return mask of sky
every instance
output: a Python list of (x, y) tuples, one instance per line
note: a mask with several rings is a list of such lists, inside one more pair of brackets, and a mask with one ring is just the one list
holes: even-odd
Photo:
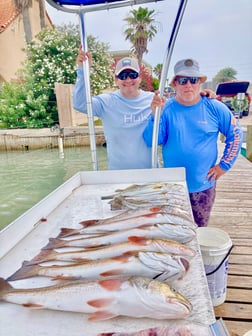
[[(252, 0), (187, 0), (185, 10), (175, 43), (168, 71), (168, 79), (172, 78), (174, 65), (178, 60), (186, 58), (193, 58), (199, 62), (201, 72), (207, 75), (209, 81), (222, 69), (230, 67), (237, 71), (237, 80), (249, 80), (252, 85)], [(122, 50), (130, 50), (130, 44), (125, 40), (123, 32), (126, 27), (123, 19), (128, 16), (132, 8), (137, 9), (139, 6), (124, 7), (85, 13), (85, 26), (87, 35), (94, 35), (99, 41), (109, 44), (109, 51)], [(144, 55), (144, 60), (150, 64), (153, 68), (158, 64), (163, 63), (168, 49), (168, 45), (171, 33), (180, 2), (179, 0), (164, 0), (156, 3), (145, 3), (141, 5), (150, 9), (154, 9), (156, 14), (154, 18), (158, 23), (158, 32), (153, 39), (148, 45), (148, 53)], [(54, 25), (58, 25), (72, 23), (79, 24), (79, 16), (75, 13), (67, 13), (52, 7), (46, 2), (46, 9)]]

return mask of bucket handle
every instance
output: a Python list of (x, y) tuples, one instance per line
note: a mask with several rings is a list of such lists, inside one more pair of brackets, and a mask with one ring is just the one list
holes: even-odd
[(226, 259), (227, 259), (231, 252), (234, 246), (235, 245), (232, 245), (225, 256), (221, 262), (217, 267), (217, 268), (212, 271), (208, 273), (206, 273), (206, 277), (207, 276), (211, 275), (218, 271)]

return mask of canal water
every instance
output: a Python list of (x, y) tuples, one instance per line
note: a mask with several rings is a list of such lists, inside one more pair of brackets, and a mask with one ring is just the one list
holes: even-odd
[[(0, 152), (0, 179), (1, 183), (0, 194), (0, 231), (2, 229), (51, 192), (76, 173), (80, 171), (92, 170), (92, 162), (90, 148), (87, 147), (64, 148), (64, 157), (62, 157), (57, 149), (44, 149), (20, 152), (21, 151)], [(106, 148), (98, 146), (97, 150), (98, 170), (107, 170), (107, 165)]]

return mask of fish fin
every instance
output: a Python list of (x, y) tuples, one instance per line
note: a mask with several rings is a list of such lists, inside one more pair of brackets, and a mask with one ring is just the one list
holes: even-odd
[[(6, 290), (8, 291), (14, 288), (5, 280), (6, 279), (0, 277), (0, 292), (2, 292)], [(1, 298), (1, 294), (0, 296)]]
[(186, 273), (187, 272), (188, 272), (190, 268), (190, 263), (186, 258), (182, 257), (180, 259), (184, 267)]
[[(138, 225), (137, 229), (144, 230), (148, 229), (150, 226), (149, 224), (144, 224), (139, 226)], [(153, 225), (155, 225), (154, 223)]]
[(56, 237), (61, 238), (66, 237), (79, 234), (79, 229), (63, 228), (61, 228), (59, 235)]
[(98, 321), (107, 320), (115, 317), (119, 315), (111, 313), (108, 311), (97, 311), (97, 312), (90, 314), (88, 320), (91, 321)]
[(115, 270), (106, 271), (99, 274), (102, 276), (109, 276), (122, 275), (123, 273), (123, 271), (119, 269), (113, 269)]
[(65, 280), (69, 281), (76, 280), (80, 280), (83, 278), (79, 277), (72, 276), (60, 275), (55, 275), (57, 276), (53, 276), (52, 279), (53, 281), (58, 280), (62, 280), (66, 281)]
[(43, 308), (44, 306), (39, 304), (31, 303), (23, 303), (22, 306), (24, 307), (36, 309), (36, 308), (39, 309)]
[(127, 263), (130, 257), (130, 255), (117, 255), (119, 256), (115, 256), (110, 258), (111, 260), (120, 261), (122, 263)]
[(26, 262), (26, 265), (33, 265), (49, 261), (54, 260), (55, 260), (55, 257), (58, 252), (51, 250), (42, 250), (40, 253), (31, 260)]
[(7, 281), (13, 281), (23, 279), (30, 277), (33, 277), (37, 275), (40, 268), (42, 268), (42, 266), (38, 265), (28, 265), (29, 261), (24, 261), (20, 269), (19, 269), (13, 274), (9, 277), (8, 276)]
[(139, 253), (139, 250), (130, 250), (132, 251), (127, 251), (123, 253), (122, 252), (122, 256), (128, 256), (126, 257), (132, 256), (136, 256), (137, 253)]
[(132, 236), (128, 237), (128, 240), (134, 244), (139, 245), (146, 245), (147, 241), (148, 240), (144, 237), (140, 236)]
[(122, 284), (125, 281), (122, 279), (106, 279), (104, 280), (99, 280), (98, 282), (100, 286), (109, 291), (113, 291), (118, 290), (120, 289)]
[(46, 246), (41, 249), (43, 250), (47, 250), (59, 248), (64, 247), (66, 243), (66, 240), (62, 240), (57, 238), (49, 238), (49, 242)]
[(99, 220), (97, 219), (92, 219), (88, 220), (85, 220), (78, 223), (80, 224), (84, 227), (82, 228), (86, 228), (86, 227), (99, 224)]
[(150, 211), (155, 213), (163, 211), (162, 210), (162, 206), (158, 207), (159, 206), (155, 207), (150, 207)]
[(100, 308), (105, 307), (112, 303), (113, 303), (114, 299), (113, 298), (109, 299), (108, 298), (106, 299), (101, 299), (91, 300), (87, 301), (87, 304), (91, 306), (96, 308)]

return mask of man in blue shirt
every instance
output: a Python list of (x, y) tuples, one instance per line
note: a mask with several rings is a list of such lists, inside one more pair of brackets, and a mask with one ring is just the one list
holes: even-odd
[[(174, 70), (174, 76), (170, 84), (175, 88), (176, 96), (167, 101), (163, 109), (159, 125), (158, 144), (162, 145), (162, 151), (164, 167), (185, 167), (186, 171), (186, 178), (194, 219), (198, 226), (207, 226), (213, 204), (215, 197), (215, 192), (216, 180), (232, 167), (238, 156), (242, 143), (242, 131), (238, 122), (227, 107), (222, 103), (214, 99), (208, 99), (200, 95), (200, 85), (208, 78), (203, 74), (200, 71), (198, 62), (192, 59), (185, 59), (176, 63)], [(152, 114), (144, 132), (143, 137), (147, 145), (151, 148), (154, 120), (154, 116), (156, 107), (161, 105), (157, 94), (152, 103)], [(219, 133), (223, 133), (226, 138), (224, 151), (218, 163), (216, 163), (218, 158), (218, 149), (217, 142)]]

